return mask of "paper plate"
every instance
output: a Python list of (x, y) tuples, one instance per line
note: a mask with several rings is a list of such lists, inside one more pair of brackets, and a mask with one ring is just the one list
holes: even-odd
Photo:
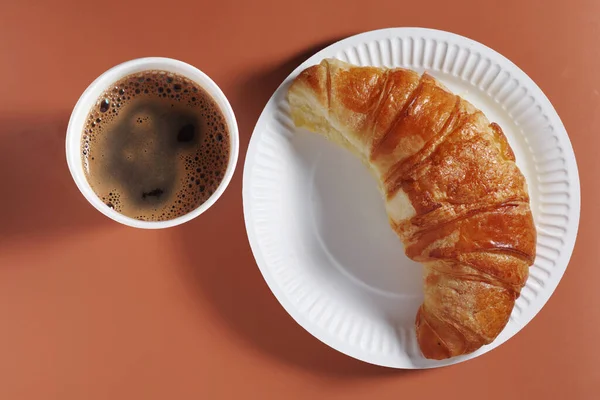
[[(548, 99), (527, 75), (505, 57), (477, 42), (451, 33), (420, 28), (396, 28), (368, 32), (342, 40), (317, 53), (301, 65), (283, 82), (269, 101), (255, 127), (246, 158), (243, 181), (243, 201), (247, 234), (258, 265), (269, 287), (287, 312), (310, 333), (336, 350), (369, 363), (398, 368), (428, 368), (458, 363), (481, 355), (500, 345), (519, 331), (539, 312), (554, 291), (566, 269), (576, 238), (580, 209), (579, 179), (573, 150), (563, 124)], [(355, 64), (409, 68), (420, 72), (427, 71), (456, 93), (467, 99), (503, 128), (528, 183), (532, 209), (538, 231), (537, 256), (526, 285), (517, 301), (508, 324), (494, 342), (471, 354), (441, 361), (427, 360), (420, 353), (414, 330), (415, 315), (422, 301), (422, 268), (404, 255), (402, 244), (389, 226), (384, 206), (375, 181), (358, 159), (318, 135), (295, 127), (290, 118), (286, 94), (290, 83), (300, 71), (330, 56)]]

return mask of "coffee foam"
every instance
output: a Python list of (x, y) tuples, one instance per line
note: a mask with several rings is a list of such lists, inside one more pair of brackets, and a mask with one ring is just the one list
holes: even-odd
[[(163, 71), (146, 71), (141, 73), (128, 76), (115, 83), (101, 95), (88, 116), (81, 144), (82, 161), (90, 184), (98, 196), (110, 207), (123, 214), (137, 219), (149, 221), (159, 221), (172, 219), (192, 211), (208, 199), (216, 190), (224, 176), (229, 157), (230, 141), (227, 124), (222, 113), (212, 98), (199, 86), (185, 77)], [(204, 122), (202, 144), (190, 154), (182, 154), (178, 156), (177, 174), (179, 181), (174, 185), (177, 189), (159, 207), (148, 209), (134, 206), (135, 199), (129, 199), (127, 191), (117, 183), (101, 177), (94, 179), (94, 172), (105, 156), (103, 142), (110, 130), (111, 123), (120, 123), (119, 118), (132, 103), (141, 98), (155, 99), (162, 98), (166, 107), (184, 106), (194, 110)], [(142, 150), (129, 151), (123, 148), (121, 156), (129, 162), (138, 162), (136, 158), (152, 153), (155, 143), (149, 141), (143, 144)], [(141, 113), (134, 116), (133, 121), (137, 129), (154, 130), (154, 122), (150, 116)], [(178, 133), (178, 141), (185, 142), (188, 133), (184, 126)], [(163, 192), (152, 193), (154, 189), (143, 193), (141, 197), (150, 196), (162, 196)]]

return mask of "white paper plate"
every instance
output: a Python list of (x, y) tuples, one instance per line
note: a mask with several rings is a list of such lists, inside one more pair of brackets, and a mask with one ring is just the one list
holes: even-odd
[[(503, 343), (526, 325), (546, 303), (565, 271), (575, 242), (580, 212), (580, 189), (575, 157), (566, 131), (550, 102), (533, 81), (509, 60), (481, 44), (451, 33), (417, 28), (398, 28), (374, 31), (347, 38), (319, 52), (298, 67), (274, 93), (257, 123), (249, 147), (244, 168), (243, 201), (247, 233), (257, 263), (267, 283), (281, 304), (298, 323), (321, 341), (345, 354), (370, 363), (397, 368), (425, 368), (454, 364), (480, 355)], [(472, 354), (441, 361), (426, 360), (420, 353), (414, 331), (415, 314), (422, 301), (422, 271), (420, 265), (408, 259), (399, 240), (388, 225), (386, 213), (374, 180), (358, 159), (318, 135), (294, 127), (285, 96), (288, 86), (301, 70), (331, 56), (359, 65), (401, 67), (430, 72), (456, 93), (470, 101), (503, 128), (528, 182), (534, 219), (538, 230), (537, 257), (526, 286), (516, 304), (508, 325), (494, 342)]]

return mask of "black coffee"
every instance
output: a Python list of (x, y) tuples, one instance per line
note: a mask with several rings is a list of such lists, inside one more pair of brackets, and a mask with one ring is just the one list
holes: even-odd
[(112, 85), (98, 100), (88, 117), (81, 143), (82, 160), (87, 179), (95, 193), (110, 207), (124, 215), (145, 221), (163, 221), (181, 216), (196, 208), (209, 198), (217, 188), (225, 174), (230, 154), (230, 141), (228, 128), (222, 112), (212, 98), (200, 86), (184, 77), (163, 71), (148, 71), (128, 76)]

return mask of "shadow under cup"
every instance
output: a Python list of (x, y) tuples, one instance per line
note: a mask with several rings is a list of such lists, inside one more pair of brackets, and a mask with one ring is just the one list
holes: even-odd
[[(157, 229), (171, 227), (184, 223), (200, 215), (214, 204), (223, 193), (231, 180), (236, 166), (239, 150), (239, 136), (236, 118), (229, 102), (221, 90), (206, 74), (194, 67), (181, 61), (167, 58), (140, 58), (120, 64), (108, 70), (99, 77), (86, 89), (73, 109), (67, 130), (66, 141), (66, 154), (68, 166), (72, 176), (77, 186), (86, 199), (99, 211), (116, 222), (136, 228)], [(199, 85), (214, 101), (222, 113), (229, 130), (230, 148), (228, 164), (220, 184), (211, 196), (196, 208), (188, 213), (175, 218), (163, 221), (144, 221), (132, 218), (124, 215), (106, 205), (94, 192), (86, 178), (81, 157), (81, 142), (88, 114), (95, 105), (98, 99), (112, 84), (129, 75), (151, 70), (159, 70), (174, 73), (189, 79)]]

